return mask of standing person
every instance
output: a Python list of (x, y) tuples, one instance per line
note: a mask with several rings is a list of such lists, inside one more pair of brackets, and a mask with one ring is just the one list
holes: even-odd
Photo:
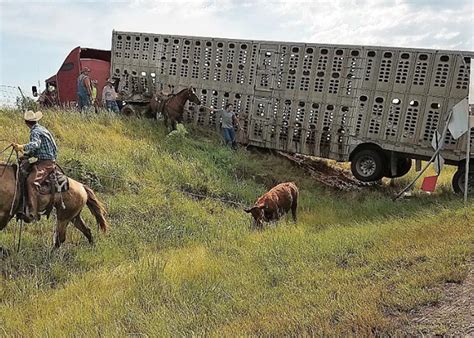
[(103, 89), (102, 94), (102, 99), (103, 105), (108, 109), (106, 110), (111, 111), (115, 113), (119, 113), (119, 109), (116, 101), (117, 97), (117, 94), (114, 87), (114, 80), (109, 78), (106, 83), (106, 84)]
[(237, 119), (236, 115), (233, 111), (233, 104), (226, 104), (224, 109), (219, 109), (209, 108), (209, 110), (217, 112), (220, 116), (222, 120), (222, 127), (224, 140), (226, 145), (230, 145), (233, 149), (237, 149), (237, 145), (235, 135), (235, 131), (234, 126), (241, 130), (238, 119)]
[(98, 109), (97, 94), (97, 85), (98, 81), (96, 80), (91, 80), (91, 100), (93, 107), (94, 105), (94, 110), (96, 114), (98, 113)]
[(57, 105), (57, 97), (54, 85), (48, 84), (46, 89), (41, 93), (37, 101), (41, 106), (47, 107), (51, 107)]
[(166, 89), (161, 90), (161, 95), (166, 96), (164, 97), (169, 97), (173, 95), (174, 95), (174, 88), (170, 85), (168, 85)]
[(38, 207), (37, 196), (41, 184), (55, 168), (57, 155), (57, 145), (52, 135), (45, 127), (41, 126), (38, 122), (43, 116), (42, 112), (27, 111), (24, 115), (25, 124), (30, 128), (30, 142), (24, 145), (18, 144), (12, 144), (15, 150), (21, 152), (25, 152), (28, 156), (37, 158), (37, 161), (33, 163), (31, 171), (26, 181), (27, 189), (27, 213), (25, 221), (29, 222), (40, 219), (37, 211)]
[(91, 103), (92, 91), (91, 81), (89, 77), (90, 71), (89, 67), (84, 67), (81, 72), (77, 80), (77, 93), (78, 97), (79, 109), (82, 112), (89, 107)]

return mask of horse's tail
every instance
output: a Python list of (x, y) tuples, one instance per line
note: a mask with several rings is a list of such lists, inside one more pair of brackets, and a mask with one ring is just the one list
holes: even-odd
[(85, 185), (84, 186), (85, 191), (86, 189), (87, 195), (87, 205), (91, 213), (92, 213), (96, 220), (99, 225), (100, 229), (104, 232), (106, 232), (109, 225), (105, 217), (107, 213), (103, 205), (98, 199), (92, 189)]

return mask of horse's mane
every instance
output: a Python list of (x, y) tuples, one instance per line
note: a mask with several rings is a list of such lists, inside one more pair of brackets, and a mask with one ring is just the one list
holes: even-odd
[(175, 96), (180, 94), (184, 92), (185, 91), (189, 90), (191, 88), (187, 87), (183, 89), (178, 92), (178, 93), (172, 95), (176, 95)]
[(185, 99), (182, 94), (190, 89), (191, 88), (187, 87), (181, 90), (177, 93), (169, 95), (168, 102), (173, 101), (177, 99), (181, 100)]

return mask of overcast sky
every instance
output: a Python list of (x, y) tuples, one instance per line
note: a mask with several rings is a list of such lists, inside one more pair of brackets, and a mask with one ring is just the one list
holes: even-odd
[(474, 0), (360, 0), (300, 1), (237, 0), (191, 1), (71, 1), (61, 0), (40, 1), (0, 0), (0, 85), (20, 85), (29, 92), (31, 85), (40, 83), (44, 87), (44, 80), (57, 72), (66, 55), (76, 46), (110, 49), (112, 30), (119, 30), (168, 34), (193, 35), (218, 37), (341, 44), (357, 44), (465, 50), (473, 51), (474, 18)]

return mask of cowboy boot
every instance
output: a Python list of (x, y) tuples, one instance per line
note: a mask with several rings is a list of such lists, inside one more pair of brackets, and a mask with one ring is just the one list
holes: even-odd
[(26, 217), (25, 222), (30, 223), (28, 222), (33, 222), (39, 220), (38, 214), (37, 211), (37, 198), (38, 190), (35, 184), (33, 183), (32, 185), (28, 185), (27, 189), (28, 191), (27, 202)]

